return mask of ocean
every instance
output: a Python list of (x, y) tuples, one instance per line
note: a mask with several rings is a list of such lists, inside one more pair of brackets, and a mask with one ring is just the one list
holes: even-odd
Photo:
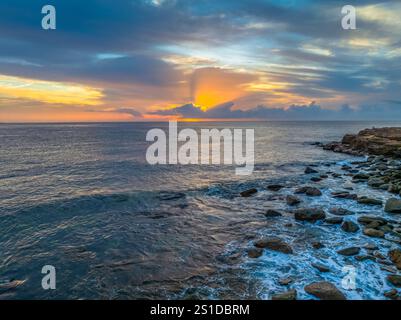
[[(341, 287), (345, 266), (355, 266), (357, 289), (344, 292), (349, 299), (383, 299), (382, 290), (386, 288), (385, 273), (372, 261), (359, 261), (336, 255), (335, 250), (347, 245), (382, 241), (357, 234), (346, 234), (337, 226), (328, 226), (323, 223), (309, 224), (295, 222), (283, 198), (297, 187), (311, 181), (303, 173), (306, 166), (315, 165), (322, 171), (339, 171), (342, 165), (362, 158), (325, 151), (312, 143), (339, 140), (346, 133), (355, 133), (364, 128), (387, 126), (401, 126), (401, 122), (261, 122), (220, 122), (180, 123), (179, 128), (232, 128), (255, 128), (255, 166), (253, 174), (246, 176), (235, 175), (234, 165), (149, 165), (145, 158), (147, 148), (151, 143), (145, 141), (146, 133), (153, 128), (167, 129), (168, 123), (0, 124), (0, 283), (16, 280), (27, 280), (23, 285), (15, 289), (0, 293), (0, 298), (13, 299), (269, 299), (272, 294), (283, 291), (278, 279), (291, 277), (301, 299), (311, 299), (303, 290), (304, 285), (317, 280), (328, 280)], [(307, 205), (325, 207), (341, 206), (361, 214), (377, 213), (377, 208), (358, 204), (354, 201), (331, 198), (331, 192), (340, 188), (349, 179), (345, 176), (339, 180), (331, 177), (318, 184), (323, 196), (305, 199)], [(248, 258), (247, 251), (253, 241), (263, 235), (278, 236), (290, 243), (294, 250), (292, 255), (267, 251), (258, 259)], [(42, 290), (43, 265), (53, 265), (57, 272), (57, 290)], [(356, 193), (383, 199), (390, 197), (386, 191), (369, 189), (364, 185), (356, 185)], [(274, 219), (267, 219), (263, 213), (269, 208), (282, 210), (284, 216)], [(254, 187), (260, 191), (252, 198), (238, 197), (240, 192)], [(312, 261), (330, 266), (330, 272), (322, 273), (311, 266)], [(274, 183), (284, 184), (285, 188), (278, 192), (268, 191), (265, 186)], [(318, 251), (311, 247), (312, 241), (321, 241), (327, 245)]]

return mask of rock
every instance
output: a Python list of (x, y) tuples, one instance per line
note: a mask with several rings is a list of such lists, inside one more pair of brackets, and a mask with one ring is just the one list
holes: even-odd
[[(374, 188), (378, 188), (382, 185), (385, 184), (385, 183), (382, 178), (374, 177), (370, 177), (368, 180), (367, 184), (372, 187)], [(384, 189), (387, 190), (388, 186)]]
[(263, 252), (263, 250), (259, 248), (250, 248), (247, 253), (248, 255), (248, 257), (253, 258), (257, 258), (261, 256), (262, 256)]
[(283, 188), (285, 187), (282, 185), (276, 184), (271, 185), (267, 186), (267, 189), (273, 191), (278, 191), (282, 189)]
[(345, 230), (343, 231), (353, 233), (358, 231), (359, 230), (359, 226), (355, 223), (351, 221), (344, 221), (342, 225), (341, 226), (342, 230)]
[(387, 220), (381, 217), (377, 216), (361, 216), (357, 218), (357, 221), (362, 224), (367, 225), (371, 224), (372, 223), (376, 222), (380, 225), (384, 225), (387, 224)]
[(331, 270), (328, 267), (319, 263), (311, 263), (312, 266), (321, 272), (328, 272)]
[(359, 197), (355, 194), (352, 194), (347, 191), (340, 191), (338, 192), (333, 192), (331, 193), (334, 198), (348, 199), (355, 200)]
[(387, 281), (393, 285), (397, 287), (401, 287), (401, 276), (399, 275), (388, 275), (387, 277)]
[(399, 295), (397, 290), (395, 289), (391, 289), (393, 290), (385, 291), (383, 295), (388, 298), (393, 300), (397, 300), (399, 299)]
[(304, 170), (305, 174), (311, 174), (318, 173), (318, 171), (314, 169), (313, 169), (310, 167), (306, 167), (305, 172)]
[(278, 282), (279, 284), (284, 286), (288, 285), (293, 282), (293, 279), (288, 277), (289, 278), (282, 278), (278, 280)]
[(293, 195), (287, 195), (286, 198), (286, 203), (291, 206), (293, 206), (298, 204), (302, 201), (299, 198)]
[(324, 222), (331, 224), (341, 224), (343, 222), (343, 218), (341, 217), (329, 217), (324, 220)]
[(385, 235), (383, 231), (370, 228), (366, 228), (363, 230), (363, 234), (370, 237), (380, 238), (384, 238), (384, 234)]
[(11, 290), (23, 285), (26, 281), (27, 280), (14, 280), (12, 281), (7, 282), (3, 283), (0, 283), (0, 293), (5, 292), (9, 290)]
[(282, 213), (276, 210), (272, 209), (268, 209), (265, 214), (266, 217), (277, 217), (282, 216)]
[(359, 197), (357, 200), (358, 203), (368, 205), (382, 205), (382, 201), (380, 200), (367, 197), (363, 196), (364, 197)]
[(363, 248), (367, 250), (377, 250), (378, 248), (378, 247), (376, 244), (372, 243), (368, 243), (366, 244), (365, 244)]
[(393, 249), (388, 252), (388, 255), (390, 259), (397, 268), (397, 269), (401, 270), (401, 250), (399, 249)]
[(318, 182), (322, 181), (322, 178), (318, 177), (313, 177), (309, 179), (313, 182)]
[(254, 194), (257, 193), (257, 189), (253, 188), (245, 191), (243, 191), (240, 193), (241, 197), (249, 197)]
[(331, 283), (329, 282), (324, 281), (320, 282), (316, 282), (306, 286), (304, 289), (305, 291), (306, 292), (320, 299), (325, 300), (346, 300), (344, 294)]
[(308, 186), (304, 186), (304, 187), (299, 188), (295, 190), (295, 193), (298, 194), (304, 193), (309, 196), (320, 196), (322, 195), (321, 191), (317, 188)]
[(355, 213), (347, 209), (339, 207), (332, 207), (334, 208), (330, 208), (329, 211), (331, 214), (341, 216), (350, 215), (354, 215)]
[(360, 248), (358, 247), (349, 247), (337, 251), (337, 253), (346, 256), (351, 256), (359, 254), (360, 250)]
[(295, 213), (295, 219), (300, 221), (304, 221), (315, 222), (315, 221), (325, 219), (326, 215), (323, 209), (319, 208), (303, 208), (295, 210), (294, 215)]
[(316, 249), (320, 249), (324, 247), (324, 245), (320, 242), (313, 242), (312, 245), (313, 248)]
[(272, 296), (272, 300), (296, 300), (297, 296), (297, 291), (294, 289), (283, 293), (275, 294)]
[(357, 173), (359, 174), (355, 174), (353, 177), (353, 180), (368, 180), (370, 177), (370, 175), (365, 173)]
[(389, 198), (391, 199), (388, 199), (385, 205), (384, 211), (390, 213), (401, 213), (401, 200), (399, 199), (393, 198)]
[(279, 238), (272, 237), (270, 238), (264, 238), (259, 240), (254, 243), (255, 247), (260, 248), (264, 248), (288, 254), (292, 254), (293, 252), (292, 247)]
[[(346, 135), (341, 142), (334, 142), (324, 145), (322, 149), (351, 154), (360, 154), (381, 155), (394, 158), (400, 158), (401, 142), (401, 128), (395, 127), (386, 127), (382, 128), (363, 129), (357, 135)], [(375, 159), (374, 162), (379, 162), (385, 159)]]

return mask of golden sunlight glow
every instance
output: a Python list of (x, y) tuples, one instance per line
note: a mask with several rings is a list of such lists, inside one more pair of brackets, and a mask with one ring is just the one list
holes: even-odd
[(100, 105), (102, 102), (103, 94), (101, 90), (82, 85), (59, 82), (46, 81), (0, 75), (0, 97), (13, 98), (31, 100), (47, 103), (74, 105), (86, 105), (91, 106)]

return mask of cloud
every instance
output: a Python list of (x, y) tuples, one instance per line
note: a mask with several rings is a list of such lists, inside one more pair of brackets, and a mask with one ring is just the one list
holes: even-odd
[(388, 104), (380, 105), (369, 105), (352, 108), (348, 105), (344, 105), (338, 109), (333, 110), (329, 109), (325, 109), (313, 102), (308, 105), (292, 105), (285, 109), (273, 109), (262, 106), (258, 106), (252, 109), (246, 110), (234, 109), (235, 104), (231, 102), (217, 106), (214, 108), (203, 111), (199, 107), (192, 104), (188, 104), (169, 110), (162, 110), (153, 112), (154, 115), (171, 116), (186, 118), (209, 119), (242, 119), (265, 120), (393, 120), (401, 117), (401, 108), (392, 106)]

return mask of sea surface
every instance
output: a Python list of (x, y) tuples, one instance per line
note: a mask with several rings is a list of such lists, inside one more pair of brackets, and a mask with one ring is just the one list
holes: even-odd
[[(319, 170), (339, 171), (342, 165), (360, 158), (325, 151), (312, 144), (317, 141), (327, 142), (340, 139), (346, 133), (355, 133), (367, 127), (401, 126), (401, 122), (204, 122), (200, 123), (180, 123), (179, 128), (255, 128), (255, 170), (250, 176), (235, 176), (235, 167), (226, 165), (149, 165), (145, 158), (147, 147), (152, 143), (145, 141), (146, 133), (153, 128), (167, 129), (167, 123), (10, 124), (0, 124), (0, 284), (13, 280), (25, 280), (24, 284), (12, 290), (0, 291), (0, 299), (150, 299), (158, 298), (177, 299), (269, 299), (271, 295), (289, 289), (278, 284), (279, 279), (289, 277), (295, 279), (289, 288), (297, 288), (300, 300), (313, 298), (302, 291), (305, 285), (318, 280), (329, 280), (341, 288), (345, 265), (356, 267), (356, 290), (343, 291), (350, 299), (383, 299), (383, 290), (388, 289), (383, 272), (378, 265), (370, 261), (360, 262), (337, 255), (335, 251), (342, 247), (382, 241), (367, 238), (360, 233), (348, 235), (337, 226), (328, 226), (323, 223), (312, 224), (296, 223), (284, 200), (286, 194), (292, 194), (295, 188), (310, 181), (303, 173), (306, 165), (318, 165)], [(331, 198), (330, 193), (340, 188), (347, 178), (340, 181), (330, 177), (320, 184), (323, 197), (305, 198), (304, 205), (325, 207), (341, 206), (359, 213), (384, 214), (380, 208), (359, 205), (355, 201)], [(261, 258), (252, 259), (247, 256), (247, 250), (255, 239), (266, 235), (280, 237), (292, 245), (295, 254), (290, 255), (266, 250)], [(41, 269), (45, 264), (56, 267), (57, 290), (43, 290)], [(383, 199), (390, 197), (386, 191), (367, 189), (366, 185), (356, 185), (356, 193)], [(282, 217), (268, 219), (263, 214), (268, 208), (281, 209), (284, 213)], [(252, 187), (258, 188), (259, 192), (251, 198), (240, 198), (238, 193)], [(311, 266), (311, 262), (321, 262), (330, 267), (330, 272), (322, 273)], [(266, 186), (273, 183), (281, 183), (286, 187), (278, 192), (267, 191)], [(310, 246), (313, 241), (325, 243), (325, 248), (317, 251)]]

